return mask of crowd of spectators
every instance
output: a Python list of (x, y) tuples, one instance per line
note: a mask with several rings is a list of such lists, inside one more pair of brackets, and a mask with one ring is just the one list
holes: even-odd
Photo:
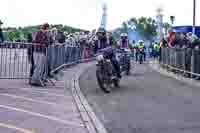
[[(55, 60), (59, 60), (64, 57), (60, 57), (61, 52), (64, 53), (62, 56), (66, 56), (69, 58), (71, 58), (67, 56), (72, 56), (75, 54), (72, 50), (69, 55), (69, 52), (67, 50), (68, 47), (78, 48), (82, 53), (81, 58), (83, 59), (92, 57), (93, 55), (97, 53), (99, 49), (102, 49), (113, 44), (114, 41), (112, 37), (112, 33), (111, 32), (107, 32), (103, 29), (94, 30), (90, 32), (83, 31), (72, 33), (68, 33), (65, 31), (63, 26), (51, 27), (48, 23), (44, 23), (37, 32), (31, 33), (28, 34), (26, 40), (22, 44), (26, 43), (31, 45), (25, 45), (28, 46), (27, 49), (28, 60), (31, 65), (30, 70), (30, 78), (29, 83), (32, 85), (41, 85), (41, 82), (46, 82), (47, 78), (51, 76), (50, 72), (52, 71), (52, 66), (51, 68), (49, 64), (56, 66)], [(0, 43), (5, 41), (1, 27), (2, 23), (3, 24), (0, 20)], [(15, 44), (15, 42), (12, 43)]]
[[(41, 83), (41, 79), (44, 83), (47, 77), (51, 77), (50, 73), (51, 69), (49, 66), (48, 59), (46, 53), (47, 53), (46, 49), (50, 46), (51, 48), (53, 45), (54, 53), (53, 57), (51, 54), (51, 58), (55, 58), (54, 56), (61, 53), (56, 50), (57, 46), (65, 46), (63, 48), (71, 46), (74, 47), (81, 49), (83, 58), (89, 58), (96, 54), (99, 49), (105, 48), (109, 45), (112, 45), (113, 41), (112, 34), (108, 32), (103, 32), (98, 30), (98, 32), (93, 31), (91, 32), (79, 32), (68, 34), (66, 31), (65, 33), (62, 27), (55, 28), (51, 28), (49, 24), (48, 23), (44, 24), (43, 24), (38, 32), (32, 34), (32, 39), (33, 47), (28, 50), (29, 59), (31, 63), (30, 78), (30, 84), (35, 85), (36, 83), (36, 85)], [(52, 54), (52, 52), (48, 53)], [(47, 72), (46, 68), (48, 68)], [(29, 42), (31, 39), (30, 37)], [(74, 54), (76, 53), (71, 53)]]
[(161, 43), (161, 47), (169, 47), (174, 48), (172, 47), (181, 48), (200, 48), (200, 38), (199, 38), (195, 35), (190, 32), (189, 33), (175, 32), (170, 32), (169, 35), (162, 39)]

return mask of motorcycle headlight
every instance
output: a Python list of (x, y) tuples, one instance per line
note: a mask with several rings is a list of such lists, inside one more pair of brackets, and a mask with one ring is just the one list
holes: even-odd
[(102, 55), (98, 55), (96, 58), (97, 61), (100, 62), (104, 60), (104, 56), (101, 54)]
[(132, 51), (129, 49), (125, 49), (124, 48), (125, 52), (130, 53)]
[(106, 59), (107, 64), (108, 63), (111, 63), (111, 60), (110, 59)]

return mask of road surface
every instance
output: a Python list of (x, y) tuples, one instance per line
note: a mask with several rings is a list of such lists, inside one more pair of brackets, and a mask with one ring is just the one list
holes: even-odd
[(85, 126), (85, 121), (82, 120), (81, 115), (77, 107), (71, 92), (71, 80), (74, 76), (75, 72), (80, 69), (81, 65), (76, 67), (69, 68), (63, 71), (63, 76), (59, 78), (59, 81), (55, 82), (56, 86), (52, 86), (49, 82), (46, 87), (37, 87), (29, 86), (25, 80), (0, 80), (0, 133), (88, 133), (88, 132)]
[(151, 69), (147, 64), (143, 65), (138, 65), (132, 70), (132, 74), (129, 76), (124, 76), (121, 82), (121, 88), (112, 89), (112, 93), (108, 94), (104, 94), (97, 85), (95, 75), (95, 66), (88, 69), (88, 71), (83, 74), (80, 79), (80, 85), (82, 90), (88, 101), (93, 108), (96, 114), (105, 126), (109, 133), (200, 133), (200, 89), (189, 85), (180, 81), (161, 75), (157, 72)]

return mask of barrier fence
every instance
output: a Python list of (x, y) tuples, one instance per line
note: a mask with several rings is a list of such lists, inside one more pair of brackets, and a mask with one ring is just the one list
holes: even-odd
[(54, 44), (50, 46), (47, 48), (43, 48), (39, 45), (38, 44), (26, 43), (12, 43), (8, 42), (4, 43), (0, 43), (0, 79), (28, 79), (33, 72), (35, 66), (31, 64), (39, 65), (38, 64), (34, 64), (42, 57), (38, 56), (36, 60), (33, 59), (34, 55), (33, 53), (36, 52), (43, 53), (46, 58), (47, 59), (42, 61), (47, 61), (46, 63), (44, 62), (44, 64), (46, 64), (45, 68), (45, 72), (47, 75), (50, 71), (54, 72), (59, 69), (62, 65), (66, 64), (77, 63), (81, 60), (84, 59), (84, 49), (80, 47), (76, 46), (72, 46), (63, 44)]
[(182, 48), (162, 48), (161, 51), (161, 60), (160, 62), (163, 66), (171, 68), (175, 70), (183, 72), (184, 76), (188, 76), (194, 78), (199, 79), (200, 75), (200, 49)]

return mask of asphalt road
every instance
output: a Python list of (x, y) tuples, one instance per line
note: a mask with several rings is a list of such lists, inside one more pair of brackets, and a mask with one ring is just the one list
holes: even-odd
[(81, 116), (78, 110), (71, 92), (70, 86), (71, 86), (70, 82), (74, 75), (77, 70), (80, 66), (69, 68), (63, 71), (63, 75), (59, 74), (61, 76), (58, 81), (55, 82), (56, 86), (52, 86), (49, 82), (46, 87), (36, 87), (30, 86), (23, 80), (0, 80), (0, 133), (87, 133), (84, 122), (81, 118)]
[(159, 73), (154, 71), (146, 65), (136, 65), (132, 72), (131, 76), (124, 76), (121, 82), (121, 88), (112, 90), (112, 93), (108, 94), (104, 94), (99, 88), (96, 82), (95, 73), (95, 66), (89, 68), (87, 72), (82, 75), (80, 79), (80, 85), (82, 90), (88, 101), (101, 121), (105, 126), (109, 133), (200, 133), (200, 89), (196, 87), (191, 86), (184, 83), (168, 77), (164, 76)]

